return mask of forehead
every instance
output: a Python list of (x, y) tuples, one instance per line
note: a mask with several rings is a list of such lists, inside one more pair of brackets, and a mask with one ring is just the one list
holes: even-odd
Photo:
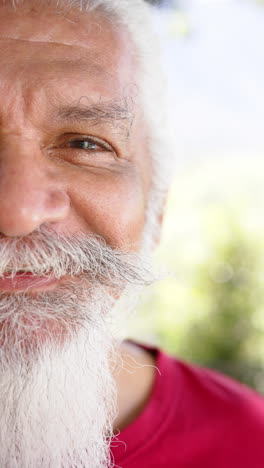
[(116, 99), (135, 83), (135, 58), (134, 49), (128, 33), (125, 29), (115, 28), (105, 17), (98, 13), (87, 13), (71, 12), (66, 15), (59, 15), (47, 8), (41, 12), (23, 8), (14, 11), (10, 7), (0, 6), (0, 92), (10, 85), (10, 92), (22, 87), (29, 92), (37, 92), (44, 89), (69, 92), (73, 98), (78, 97), (78, 93), (92, 93)]

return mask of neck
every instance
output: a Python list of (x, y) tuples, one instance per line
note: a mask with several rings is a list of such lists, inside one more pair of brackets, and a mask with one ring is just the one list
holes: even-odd
[(121, 365), (113, 372), (117, 387), (117, 397), (118, 415), (114, 422), (114, 433), (121, 431), (138, 417), (146, 405), (151, 395), (156, 373), (155, 362), (155, 357), (149, 352), (141, 348), (137, 345), (131, 342), (126, 341), (121, 346)]

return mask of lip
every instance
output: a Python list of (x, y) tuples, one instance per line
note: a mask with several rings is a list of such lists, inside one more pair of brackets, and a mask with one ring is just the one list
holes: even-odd
[(19, 272), (12, 278), (8, 277), (8, 274), (4, 275), (4, 277), (0, 278), (0, 291), (5, 291), (32, 290), (30, 289), (39, 290), (44, 290), (50, 288), (59, 282), (59, 280), (51, 276), (50, 277), (36, 276), (31, 273)]

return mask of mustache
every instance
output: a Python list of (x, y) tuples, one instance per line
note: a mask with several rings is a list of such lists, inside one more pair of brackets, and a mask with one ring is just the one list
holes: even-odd
[(102, 285), (114, 287), (126, 284), (132, 284), (146, 286), (151, 284), (156, 280), (148, 261), (140, 254), (113, 248), (100, 236), (83, 233), (75, 234), (59, 234), (43, 225), (39, 229), (28, 236), (21, 238), (8, 238), (0, 237), (0, 277), (14, 278), (17, 273), (30, 273), (37, 276), (55, 277), (59, 279), (65, 276), (73, 277), (80, 276), (92, 282), (97, 282)]

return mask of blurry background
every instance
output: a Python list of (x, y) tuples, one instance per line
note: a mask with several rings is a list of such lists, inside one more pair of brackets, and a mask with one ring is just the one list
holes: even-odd
[(264, 4), (253, 0), (206, 0), (166, 2), (152, 0), (157, 5), (152, 15), (156, 30), (162, 41), (163, 59), (168, 79), (170, 110), (170, 119), (173, 124), (175, 140), (173, 150), (176, 160), (175, 179), (169, 196), (162, 240), (156, 258), (174, 274), (159, 283), (148, 293), (128, 328), (130, 338), (156, 344), (178, 357), (217, 369), (246, 383), (264, 393), (264, 177), (263, 169), (264, 141), (263, 121), (264, 114)]

